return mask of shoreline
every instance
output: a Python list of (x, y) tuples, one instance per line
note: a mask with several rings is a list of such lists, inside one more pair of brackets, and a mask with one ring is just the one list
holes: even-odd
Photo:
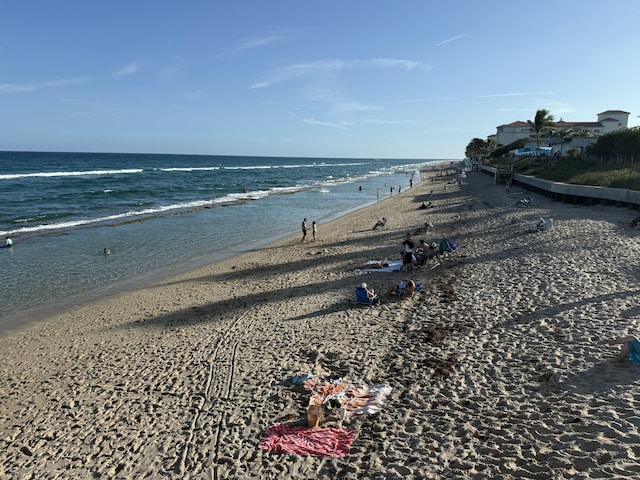
[[(290, 237), (293, 239), (296, 235), (293, 230), (263, 239), (230, 246), (222, 251), (192, 259), (180, 265), (175, 265), (169, 268), (116, 282), (105, 288), (95, 289), (52, 302), (10, 314), (5, 317), (0, 317), (0, 337), (7, 332), (28, 327), (32, 324), (44, 321), (55, 315), (59, 315), (72, 308), (111, 298), (131, 290), (149, 287), (155, 284), (205, 268), (227, 259), (253, 252), (259, 252), (263, 247), (267, 249)], [(322, 225), (327, 225), (339, 219), (388, 200), (393, 197), (384, 197), (378, 200), (368, 202), (340, 213), (330, 215)], [(66, 231), (50, 232), (50, 235), (68, 235)], [(420, 181), (413, 188), (417, 187), (424, 181)]]
[[(11, 476), (154, 478), (492, 478), (596, 478), (634, 474), (640, 466), (640, 442), (634, 398), (640, 394), (635, 366), (608, 362), (617, 352), (597, 342), (640, 330), (640, 310), (638, 306), (640, 233), (627, 227), (634, 213), (613, 207), (563, 205), (534, 194), (531, 209), (514, 208), (519, 192), (508, 195), (481, 172), (468, 172), (467, 185), (448, 184), (449, 177), (424, 178), (408, 190), (319, 226), (318, 242), (301, 244), (299, 235), (289, 235), (269, 245), (147, 285), (59, 313), (42, 322), (3, 334), (0, 384), (7, 400), (0, 407), (0, 474)], [(308, 395), (292, 387), (291, 376), (308, 371), (321, 378), (336, 376), (363, 385), (386, 384), (394, 388), (380, 413), (341, 420), (329, 415), (323, 425), (356, 430), (349, 457), (339, 459), (270, 453), (257, 447), (264, 431), (276, 421), (303, 421)], [(402, 237), (428, 220), (436, 226), (428, 241), (446, 237), (461, 243), (460, 249), (435, 268), (424, 268), (412, 276), (426, 285), (412, 301), (386, 301), (375, 307), (355, 305), (354, 286), (364, 281), (379, 292), (408, 274), (402, 272), (359, 274), (352, 270), (369, 260), (399, 258)], [(529, 233), (538, 217), (554, 218), (554, 227), (547, 232)], [(376, 219), (384, 216), (390, 219), (385, 229), (371, 231)], [(422, 201), (432, 201), (434, 209), (417, 210)]]

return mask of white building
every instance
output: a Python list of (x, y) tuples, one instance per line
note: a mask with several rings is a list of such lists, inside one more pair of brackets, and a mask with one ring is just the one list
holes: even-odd
[[(584, 136), (595, 137), (618, 130), (627, 128), (629, 112), (618, 110), (608, 110), (597, 114), (597, 122), (566, 122), (562, 118), (558, 121), (553, 123), (553, 128), (557, 131), (562, 131), (571, 130), (577, 133), (582, 132), (589, 132)], [(535, 136), (535, 130), (529, 122), (521, 121), (517, 121), (511, 123), (498, 126), (496, 134), (496, 144), (505, 146), (517, 140), (524, 139)], [(594, 140), (592, 137), (588, 143), (592, 143)], [(563, 143), (572, 143), (565, 140), (564, 138)], [(568, 148), (565, 144), (564, 151)]]

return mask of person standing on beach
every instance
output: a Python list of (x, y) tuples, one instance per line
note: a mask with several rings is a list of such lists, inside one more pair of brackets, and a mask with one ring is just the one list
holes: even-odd
[(306, 223), (307, 219), (305, 218), (304, 218), (301, 225), (302, 231), (303, 236), (302, 237), (301, 243), (306, 243), (307, 228), (307, 224)]
[(317, 241), (316, 240), (317, 230), (317, 225), (315, 221), (313, 221), (312, 224), (312, 230), (313, 242)]
[(403, 248), (404, 246), (403, 265), (407, 267), (407, 272), (411, 272), (413, 264), (413, 249), (415, 245), (411, 238), (410, 234), (407, 234), (404, 241), (402, 242)]

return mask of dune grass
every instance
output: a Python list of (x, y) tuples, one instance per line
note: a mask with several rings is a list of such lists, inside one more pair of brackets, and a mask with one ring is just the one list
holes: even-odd
[(578, 159), (563, 159), (556, 163), (534, 166), (518, 173), (525, 174), (552, 181), (583, 185), (588, 185), (636, 190), (640, 190), (640, 165), (618, 164), (613, 162), (601, 164), (597, 161)]

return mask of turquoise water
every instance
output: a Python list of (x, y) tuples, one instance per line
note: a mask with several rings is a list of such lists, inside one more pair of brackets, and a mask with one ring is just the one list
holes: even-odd
[[(390, 195), (390, 186), (408, 188), (410, 180), (419, 181), (418, 169), (437, 160), (324, 159), (159, 155), (0, 152), (0, 200), (3, 206), (0, 216), (0, 238), (12, 236), (15, 247), (0, 249), (0, 313), (0, 328), (13, 317), (36, 307), (54, 308), (89, 297), (96, 297), (186, 269), (298, 231), (302, 217), (320, 223)], [(110, 249), (111, 255), (103, 255), (104, 247)]]

